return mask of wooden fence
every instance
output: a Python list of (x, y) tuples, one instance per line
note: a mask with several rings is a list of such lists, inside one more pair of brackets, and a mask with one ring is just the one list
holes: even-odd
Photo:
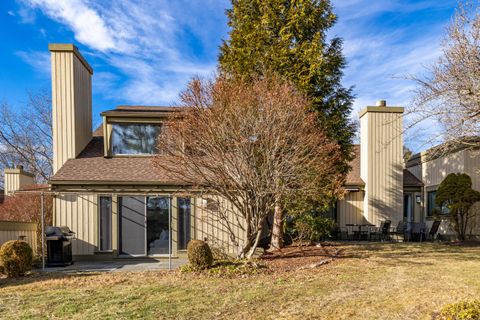
[(30, 222), (20, 222), (4, 221), (0, 221), (0, 246), (4, 243), (10, 240), (23, 240), (27, 242), (35, 253), (37, 248), (37, 224)]

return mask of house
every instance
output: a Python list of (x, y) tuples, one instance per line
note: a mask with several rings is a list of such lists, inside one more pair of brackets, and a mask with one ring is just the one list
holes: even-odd
[[(190, 239), (203, 239), (232, 253), (236, 253), (245, 236), (241, 219), (225, 200), (210, 198), (171, 178), (152, 164), (156, 138), (162, 127), (162, 122), (178, 110), (174, 107), (121, 106), (101, 113), (103, 124), (92, 131), (92, 115), (91, 80), (93, 69), (73, 44), (50, 44), (52, 71), (53, 145), (53, 175), (49, 181), (54, 197), (54, 225), (67, 225), (77, 235), (73, 242), (74, 259), (110, 259), (118, 257), (181, 255)], [(414, 156), (405, 164), (403, 158), (402, 120), (404, 108), (387, 106), (385, 101), (379, 101), (376, 106), (367, 107), (360, 112), (361, 132), (360, 145), (353, 146), (355, 154), (345, 186), (348, 191), (344, 199), (338, 201), (331, 213), (339, 225), (369, 223), (377, 225), (388, 218), (394, 226), (400, 221), (429, 221), (434, 191), (445, 175), (454, 171), (469, 172), (474, 179), (476, 188), (480, 189), (480, 180), (475, 173), (480, 166), (478, 157), (471, 158), (467, 151), (458, 150), (448, 156), (432, 159), (423, 154)]]

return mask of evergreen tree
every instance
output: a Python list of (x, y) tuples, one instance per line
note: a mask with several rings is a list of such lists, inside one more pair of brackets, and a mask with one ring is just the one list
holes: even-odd
[[(223, 42), (219, 58), (220, 71), (235, 77), (253, 79), (266, 73), (275, 73), (291, 82), (310, 99), (310, 109), (317, 113), (318, 123), (328, 137), (340, 145), (342, 157), (336, 165), (339, 175), (345, 177), (350, 169), (348, 164), (352, 156), (351, 145), (355, 130), (353, 125), (349, 120), (353, 98), (352, 89), (343, 87), (341, 81), (346, 62), (342, 52), (342, 41), (338, 36), (328, 40), (327, 32), (335, 23), (337, 19), (329, 0), (232, 0), (232, 8), (226, 11), (231, 29), (229, 40)], [(276, 207), (272, 235), (272, 247), (277, 248), (283, 247), (283, 210)], [(336, 200), (333, 195), (331, 201)], [(313, 202), (307, 205), (314, 206)]]
[(342, 52), (342, 40), (337, 37), (327, 40), (327, 33), (337, 20), (329, 0), (232, 0), (232, 8), (226, 11), (231, 29), (230, 38), (222, 44), (219, 59), (221, 71), (232, 75), (250, 78), (260, 75), (266, 71), (276, 73), (289, 80), (308, 96), (311, 102), (311, 109), (318, 114), (319, 124), (325, 131), (328, 136), (340, 144), (344, 160), (339, 165), (339, 172), (346, 174), (349, 169), (348, 165), (351, 155), (351, 142), (355, 131), (349, 119), (353, 97), (351, 88), (342, 87), (341, 80), (346, 62)]

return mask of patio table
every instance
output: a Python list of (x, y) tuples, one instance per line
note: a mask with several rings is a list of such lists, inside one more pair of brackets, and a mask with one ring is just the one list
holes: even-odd
[[(376, 225), (370, 224), (345, 224), (345, 226), (352, 227), (358, 227), (358, 233), (356, 238), (358, 239), (356, 240), (361, 240), (362, 236), (362, 227), (371, 227)], [(354, 233), (355, 236), (355, 231), (353, 231)]]

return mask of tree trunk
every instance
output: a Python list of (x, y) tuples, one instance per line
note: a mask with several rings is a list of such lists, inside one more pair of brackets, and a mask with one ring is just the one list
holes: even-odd
[(272, 230), (271, 243), (271, 249), (281, 249), (283, 246), (283, 211), (278, 202), (278, 200), (275, 206)]
[(256, 249), (260, 240), (262, 232), (261, 233), (261, 229), (260, 229), (257, 234), (254, 242), (251, 246), (246, 255), (247, 260), (248, 259), (252, 259), (251, 258), (255, 252)]

